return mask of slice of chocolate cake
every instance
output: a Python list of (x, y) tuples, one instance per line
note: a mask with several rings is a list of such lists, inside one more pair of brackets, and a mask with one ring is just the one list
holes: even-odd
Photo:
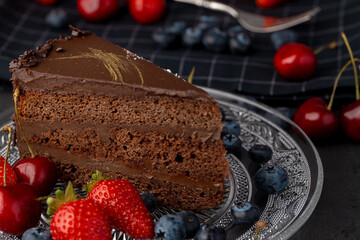
[[(224, 188), (224, 179), (228, 177), (229, 168), (220, 134), (222, 129), (221, 116), (218, 105), (210, 95), (182, 79), (142, 58), (87, 31), (83, 31), (73, 28), (72, 36), (49, 41), (35, 50), (31, 50), (10, 63), (13, 87), (20, 90), (17, 106), (22, 127), (35, 155), (50, 157), (56, 162), (63, 181), (71, 180), (77, 186), (82, 185), (90, 179), (91, 174), (98, 170), (116, 178), (126, 179), (133, 183), (140, 192), (150, 192), (155, 194), (159, 202), (172, 208), (199, 210), (213, 207), (219, 204), (223, 196)], [(25, 141), (18, 130), (17, 141), (21, 157), (29, 156)]]

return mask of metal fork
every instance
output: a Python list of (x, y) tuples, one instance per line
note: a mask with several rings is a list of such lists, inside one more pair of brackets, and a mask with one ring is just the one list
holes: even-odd
[(283, 17), (283, 18), (267, 16), (251, 13), (244, 11), (223, 3), (215, 1), (201, 0), (172, 0), (177, 2), (190, 4), (210, 9), (217, 11), (225, 12), (233, 17), (246, 29), (253, 32), (260, 33), (266, 33), (273, 32), (285, 29), (302, 23), (308, 21), (320, 11), (320, 7), (316, 7), (308, 11), (295, 15), (288, 17)]

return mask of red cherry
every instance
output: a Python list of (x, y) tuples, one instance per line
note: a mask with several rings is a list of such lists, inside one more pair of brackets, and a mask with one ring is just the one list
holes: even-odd
[(282, 4), (288, 0), (256, 0), (256, 4), (261, 8), (272, 8)]
[(37, 225), (40, 219), (41, 213), (41, 203), (36, 199), (37, 197), (33, 188), (29, 185), (25, 183), (20, 183), (15, 185), (7, 186), (0, 186), (0, 230), (8, 234), (15, 235), (20, 235), (28, 229)]
[(16, 173), (18, 177), (20, 182), (25, 182), (33, 187), (38, 197), (43, 196), (49, 195), (54, 187), (57, 180), (57, 170), (56, 166), (54, 162), (48, 158), (44, 157), (36, 157), (34, 158), (23, 159), (16, 163), (13, 168)]
[(153, 23), (161, 19), (165, 13), (165, 9), (166, 5), (165, 0), (130, 0), (129, 5), (129, 9), (132, 16), (138, 23), (143, 24), (148, 24)]
[(340, 114), (341, 125), (346, 135), (355, 140), (360, 141), (360, 100), (357, 100), (357, 101), (347, 106), (343, 109), (342, 110)]
[(53, 5), (58, 1), (56, 0), (36, 0), (37, 2), (45, 5)]
[(119, 1), (117, 0), (77, 0), (77, 7), (78, 11), (83, 18), (89, 21), (96, 22), (104, 21), (114, 15), (117, 11), (119, 7)]
[(318, 139), (327, 137), (333, 134), (337, 129), (339, 125), (339, 121), (336, 115), (331, 111), (327, 109), (327, 104), (323, 99), (319, 98), (311, 98), (301, 105), (296, 112), (294, 118), (294, 122), (312, 139)]
[(310, 48), (303, 44), (297, 43), (288, 43), (279, 48), (275, 55), (274, 60), (274, 66), (277, 72), (283, 77), (290, 80), (303, 80), (313, 75), (316, 69), (317, 65), (317, 57)]

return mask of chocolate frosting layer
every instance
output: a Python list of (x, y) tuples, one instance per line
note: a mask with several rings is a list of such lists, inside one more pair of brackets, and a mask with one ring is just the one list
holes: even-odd
[(72, 36), (49, 41), (35, 50), (28, 51), (17, 60), (13, 60), (10, 64), (10, 70), (13, 74), (12, 79), (15, 85), (26, 90), (47, 91), (60, 92), (58, 93), (96, 94), (112, 96), (139, 96), (164, 95), (177, 96), (189, 98), (200, 99), (215, 102), (213, 98), (204, 91), (187, 82), (179, 77), (126, 50), (87, 31), (83, 31), (73, 28)]

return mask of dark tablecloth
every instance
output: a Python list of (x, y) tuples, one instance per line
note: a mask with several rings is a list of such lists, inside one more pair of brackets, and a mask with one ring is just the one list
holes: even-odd
[[(250, 33), (252, 38), (252, 50), (246, 55), (233, 55), (229, 53), (213, 53), (203, 49), (197, 50), (186, 48), (170, 50), (162, 50), (151, 41), (151, 33), (160, 26), (166, 26), (177, 20), (183, 20), (190, 26), (195, 25), (197, 18), (202, 15), (216, 15), (220, 21), (221, 28), (225, 29), (236, 24), (235, 20), (225, 14), (199, 8), (191, 5), (172, 2), (167, 3), (167, 13), (163, 20), (156, 24), (145, 26), (136, 24), (129, 14), (126, 7), (122, 7), (116, 16), (107, 22), (99, 24), (89, 23), (83, 20), (79, 15), (76, 9), (76, 1), (68, 0), (63, 0), (56, 6), (65, 9), (69, 16), (70, 23), (80, 28), (92, 30), (98, 35), (132, 51), (167, 69), (186, 78), (194, 66), (196, 69), (194, 79), (195, 84), (254, 96), (263, 99), (293, 100), (306, 98), (313, 95), (329, 97), (336, 74), (349, 57), (346, 48), (342, 43), (340, 32), (345, 31), (354, 50), (354, 56), (360, 55), (360, 0), (293, 0), (282, 6), (269, 10), (260, 10), (252, 0), (224, 0), (222, 1), (248, 11), (276, 16), (287, 16), (308, 10), (316, 6), (320, 6), (322, 11), (309, 22), (293, 28), (299, 35), (299, 42), (305, 43), (314, 49), (333, 40), (339, 41), (340, 47), (334, 50), (322, 52), (318, 56), (318, 67), (315, 75), (306, 81), (298, 82), (291, 82), (284, 79), (275, 72), (273, 66), (273, 57), (275, 52), (270, 41), (270, 34), (258, 34)], [(8, 72), (8, 63), (26, 50), (45, 42), (48, 38), (56, 38), (60, 34), (70, 34), (68, 29), (53, 29), (47, 26), (44, 19), (46, 15), (55, 6), (47, 6), (41, 5), (32, 0), (0, 0), (0, 79), (7, 80), (10, 76)], [(355, 92), (352, 68), (348, 68), (341, 80), (337, 96), (353, 98)]]

